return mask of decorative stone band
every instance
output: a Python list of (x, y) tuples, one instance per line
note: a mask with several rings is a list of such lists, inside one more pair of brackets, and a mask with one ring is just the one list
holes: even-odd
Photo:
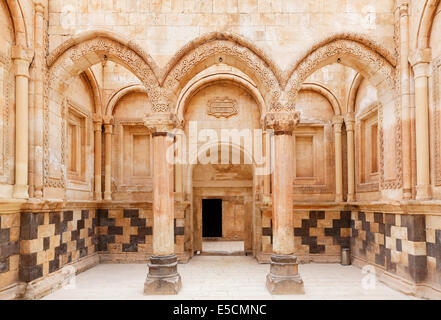
[(287, 134), (292, 134), (292, 132), (298, 124), (300, 120), (300, 112), (273, 112), (267, 114), (264, 119), (264, 126), (266, 129), (270, 129), (274, 130), (276, 135)]
[(178, 121), (176, 115), (168, 112), (164, 113), (158, 113), (154, 112), (156, 113), (151, 113), (146, 116), (144, 120), (144, 125), (151, 131), (154, 136), (158, 136), (162, 133), (168, 134), (171, 130), (177, 127), (179, 122)]

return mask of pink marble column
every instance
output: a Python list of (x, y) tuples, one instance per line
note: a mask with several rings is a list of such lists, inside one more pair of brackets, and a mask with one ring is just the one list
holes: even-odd
[(271, 258), (271, 267), (270, 272), (267, 277), (267, 289), (273, 294), (304, 294), (303, 282), (298, 273), (297, 259), (294, 253), (293, 203), (293, 144), (292, 133), (299, 121), (299, 113), (293, 112), (268, 113), (265, 118), (265, 127), (273, 133), (273, 147), (272, 149), (274, 153), (272, 203), (273, 209), (273, 250), (274, 254)]
[(174, 136), (169, 131), (176, 127), (177, 122), (175, 116), (169, 113), (152, 113), (145, 118), (145, 126), (151, 131), (153, 140), (153, 217), (154, 221), (153, 226), (153, 254), (150, 259), (149, 270), (144, 288), (145, 295), (168, 294), (177, 294), (181, 287), (181, 278), (177, 270), (177, 258), (174, 252), (174, 181), (173, 146)]

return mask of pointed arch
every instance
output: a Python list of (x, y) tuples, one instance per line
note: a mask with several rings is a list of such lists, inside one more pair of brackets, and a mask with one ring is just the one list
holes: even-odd
[(202, 70), (216, 64), (222, 63), (236, 68), (248, 76), (256, 83), (259, 90), (263, 95), (268, 103), (281, 95), (280, 82), (282, 73), (273, 61), (260, 49), (244, 38), (234, 34), (214, 32), (198, 38), (190, 42), (181, 49), (170, 61), (164, 69), (164, 72), (161, 77), (161, 84), (172, 97), (172, 99), (176, 100), (180, 91), (185, 87), (186, 83)]
[(294, 100), (303, 82), (312, 74), (319, 69), (327, 65), (338, 62), (359, 72), (376, 86), (385, 81), (390, 88), (394, 88), (395, 84), (395, 73), (396, 59), (384, 48), (378, 45), (363, 36), (350, 34), (339, 34), (328, 38), (318, 43), (311, 48), (289, 69), (286, 90), (289, 93), (290, 99)]
[(347, 112), (355, 112), (355, 107), (357, 95), (361, 84), (364, 79), (362, 75), (358, 72), (354, 77), (354, 78), (350, 87), (350, 88), (347, 101), (348, 105), (347, 106)]
[(340, 103), (334, 93), (330, 90), (324, 86), (318, 83), (304, 83), (301, 87), (300, 91), (310, 91), (315, 92), (321, 95), (327, 100), (328, 100), (332, 107), (335, 115), (341, 115), (342, 113), (341, 107)]
[(13, 21), (15, 37), (15, 44), (24, 48), (30, 48), (30, 43), (29, 34), (27, 28), (26, 21), (22, 7), (19, 0), (5, 0), (6, 3), (9, 9), (12, 20)]
[(257, 88), (257, 85), (248, 77), (244, 74), (234, 69), (230, 71), (224, 70), (196, 76), (186, 84), (180, 93), (177, 102), (175, 112), (179, 120), (183, 121), (184, 119), (185, 109), (190, 99), (201, 90), (206, 87), (218, 83), (228, 83), (242, 88), (250, 94), (256, 101), (260, 108), (261, 117), (267, 112), (264, 99)]
[(51, 88), (59, 92), (71, 82), (73, 76), (78, 74), (97, 63), (104, 61), (108, 59), (122, 65), (132, 72), (144, 85), (153, 105), (157, 102), (160, 97), (160, 91), (158, 79), (155, 71), (157, 68), (156, 64), (135, 44), (107, 31), (89, 31), (74, 37), (62, 44), (50, 54), (48, 59), (49, 71), (49, 81)]
[(99, 115), (102, 116), (102, 97), (100, 88), (94, 72), (89, 68), (84, 71), (85, 76), (88, 81), (93, 94), (94, 100), (94, 113)]
[(112, 116), (115, 107), (122, 98), (130, 94), (135, 93), (146, 93), (146, 88), (142, 85), (137, 84), (133, 84), (122, 88), (113, 94), (106, 106), (105, 110), (105, 115), (110, 116)]
[(422, 49), (428, 48), (430, 44), (429, 44), (432, 28), (433, 22), (440, 0), (426, 0), (424, 5), (419, 24), (417, 34), (417, 48)]

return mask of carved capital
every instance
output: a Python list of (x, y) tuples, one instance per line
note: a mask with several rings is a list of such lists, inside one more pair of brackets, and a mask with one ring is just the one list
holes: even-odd
[(335, 115), (337, 116), (334, 116), (333, 120), (334, 132), (337, 133), (341, 133), (342, 131), (342, 127), (344, 120), (343, 116), (339, 115)]
[(398, 6), (399, 16), (401, 17), (408, 16), (409, 8), (409, 7), (408, 3), (402, 3)]
[(44, 14), (45, 4), (43, 0), (34, 0), (34, 4), (35, 12), (42, 15)]
[(429, 65), (432, 59), (432, 55), (431, 50), (430, 48), (427, 48), (423, 49), (418, 49), (410, 59), (411, 64), (415, 74), (415, 78), (424, 77), (428, 77), (429, 71)]
[(113, 116), (112, 116), (107, 115), (103, 116), (103, 121), (105, 125), (112, 125), (114, 124), (114, 120)]
[(267, 114), (266, 115), (264, 121), (264, 127), (267, 129), (271, 129), (277, 132), (292, 132), (298, 124), (300, 120), (300, 112), (272, 112)]
[(352, 112), (346, 114), (344, 120), (346, 127), (347, 131), (354, 131), (355, 123), (355, 114)]
[(166, 113), (153, 112), (147, 115), (144, 120), (144, 125), (153, 133), (166, 133), (175, 128), (179, 125), (178, 121), (175, 114), (166, 112)]
[(33, 56), (33, 51), (25, 48), (21, 46), (13, 46), (12, 49), (12, 59), (14, 60), (15, 76), (21, 76), (29, 78), (29, 69)]

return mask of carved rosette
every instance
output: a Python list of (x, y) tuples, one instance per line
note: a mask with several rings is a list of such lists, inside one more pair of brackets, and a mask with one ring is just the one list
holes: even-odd
[(164, 113), (154, 112), (147, 115), (144, 120), (144, 124), (149, 130), (152, 134), (163, 133), (167, 133), (179, 126), (179, 122), (175, 114), (167, 112)]
[(290, 133), (293, 131), (298, 124), (300, 120), (300, 112), (273, 112), (269, 113), (265, 116), (264, 123), (264, 128), (273, 130), (277, 133), (285, 132)]

